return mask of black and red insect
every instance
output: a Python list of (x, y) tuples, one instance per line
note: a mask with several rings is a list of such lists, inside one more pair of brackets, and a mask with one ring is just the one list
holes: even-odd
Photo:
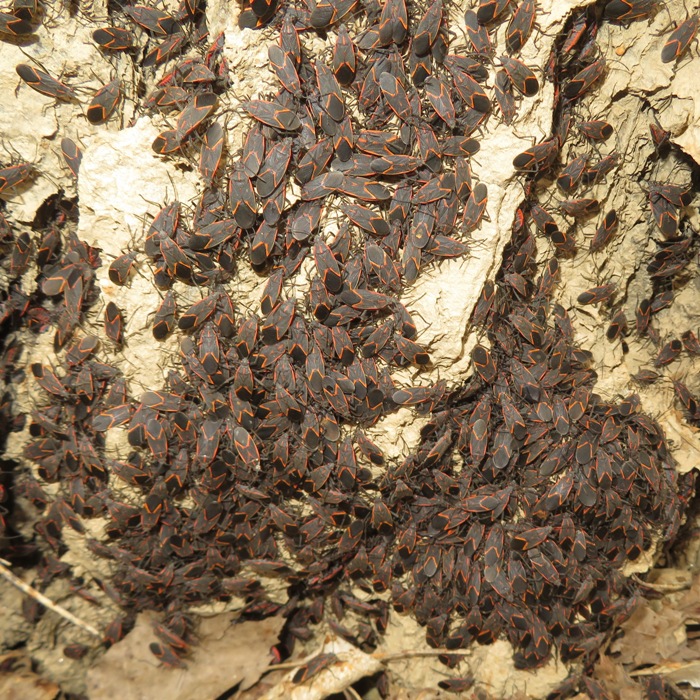
[(479, 0), (479, 4), (476, 11), (476, 15), (479, 25), (486, 25), (492, 23), (502, 15), (510, 3), (510, 0)]
[(576, 157), (569, 162), (563, 169), (557, 180), (558, 187), (568, 194), (571, 194), (578, 186), (580, 182), (588, 163), (590, 157), (587, 153)]
[(398, 351), (408, 361), (419, 366), (430, 364), (430, 356), (419, 344), (396, 333), (394, 339)]
[(696, 37), (700, 23), (700, 16), (696, 14), (690, 17), (676, 27), (669, 37), (661, 52), (661, 62), (668, 63), (675, 61), (685, 52)]
[(30, 179), (35, 175), (36, 171), (35, 167), (30, 163), (19, 163), (5, 168), (0, 169), (0, 194), (2, 194), (7, 190), (14, 188), (24, 183)]
[(192, 330), (205, 323), (216, 310), (218, 299), (218, 294), (211, 294), (200, 301), (194, 303), (183, 313), (178, 322), (178, 325), (181, 330)]
[(121, 95), (120, 80), (117, 78), (96, 91), (87, 110), (86, 115), (89, 121), (93, 124), (101, 124), (107, 121), (117, 107)]
[(313, 249), (313, 253), (317, 268), (322, 281), (328, 292), (336, 294), (342, 289), (343, 282), (339, 266), (331, 250), (328, 246), (321, 238), (317, 237), (314, 243)]
[(506, 46), (509, 53), (517, 53), (523, 48), (531, 33), (535, 22), (536, 6), (535, 0), (522, 0), (513, 14), (506, 30)]
[(34, 32), (34, 28), (33, 24), (25, 19), (14, 14), (4, 12), (0, 12), (0, 33), (16, 37), (22, 37), (30, 35)]
[(228, 193), (230, 205), (233, 217), (240, 228), (245, 229), (249, 229), (254, 227), (257, 219), (257, 208), (256, 197), (252, 182), (245, 172), (241, 169), (236, 168), (231, 174), (229, 181)]
[(512, 89), (512, 83), (505, 70), (498, 70), (495, 79), (494, 91), (496, 99), (505, 123), (509, 126), (513, 121), (517, 113), (517, 104)]
[(312, 678), (323, 670), (332, 666), (338, 661), (338, 657), (332, 653), (323, 653), (318, 655), (299, 667), (294, 674), (292, 679), (293, 683), (298, 684), (302, 683)]
[(605, 59), (602, 57), (581, 70), (566, 83), (562, 91), (563, 95), (570, 100), (576, 99), (589, 89), (595, 82), (601, 78), (605, 71), (606, 67)]
[(255, 119), (266, 125), (277, 129), (283, 132), (289, 132), (296, 131), (301, 128), (301, 123), (295, 112), (289, 109), (283, 107), (278, 103), (261, 100), (252, 100), (243, 104), (243, 109)]
[(216, 177), (220, 167), (224, 146), (224, 132), (223, 128), (219, 122), (213, 122), (203, 135), (199, 166), (201, 176), (206, 184), (211, 184)]
[(184, 669), (188, 667), (185, 663), (170, 645), (157, 642), (152, 642), (149, 646), (151, 653), (165, 666), (169, 668), (175, 668)]
[(387, 46), (393, 42), (398, 46), (401, 46), (405, 40), (408, 32), (408, 15), (405, 0), (389, 0), (384, 4), (379, 21), (379, 33), (378, 37), (382, 46)]
[(131, 49), (135, 46), (135, 38), (131, 31), (118, 27), (110, 26), (95, 30), (92, 36), (96, 43), (104, 49), (115, 51), (127, 51)]
[(550, 167), (559, 152), (559, 144), (558, 139), (554, 138), (533, 146), (515, 157), (513, 161), (513, 165), (517, 170), (528, 171), (543, 171)]
[(124, 321), (122, 313), (118, 306), (111, 301), (107, 303), (104, 315), (104, 325), (105, 333), (109, 339), (113, 341), (117, 345), (122, 346), (124, 339)]
[(401, 121), (406, 122), (410, 120), (413, 115), (413, 111), (410, 99), (405, 89), (399, 80), (395, 76), (387, 72), (381, 74), (379, 81), (380, 88), (386, 102), (391, 109)]
[(463, 227), (465, 232), (469, 233), (475, 230), (479, 225), (481, 220), (484, 215), (488, 201), (488, 193), (487, 186), (483, 183), (479, 183), (473, 188), (465, 207), (463, 217)]
[(290, 56), (281, 47), (271, 44), (268, 48), (268, 57), (272, 68), (285, 89), (292, 94), (300, 97), (302, 93), (300, 79), (294, 62)]
[(29, 87), (42, 94), (58, 100), (69, 101), (77, 98), (76, 94), (73, 89), (57, 80), (44, 71), (38, 69), (26, 64), (17, 64), (16, 71), (19, 76)]
[(619, 309), (613, 316), (606, 332), (606, 336), (608, 340), (612, 341), (623, 336), (627, 333), (627, 319), (623, 309)]
[(78, 178), (80, 164), (82, 157), (82, 152), (75, 142), (71, 139), (65, 136), (61, 141), (61, 150), (66, 163), (74, 177)]
[(147, 6), (139, 4), (125, 7), (124, 11), (127, 16), (142, 28), (156, 35), (163, 36), (179, 33), (182, 31), (182, 26), (173, 16), (161, 10)]
[(617, 285), (611, 283), (591, 288), (580, 293), (577, 298), (577, 302), (582, 305), (601, 303), (610, 300), (617, 290)]
[(657, 0), (611, 0), (605, 5), (604, 15), (605, 19), (616, 22), (625, 23), (650, 17), (652, 13), (656, 10), (659, 4)]
[(443, 11), (442, 0), (435, 0), (429, 6), (419, 21), (413, 32), (411, 50), (419, 57), (426, 56), (430, 51), (438, 36), (442, 19)]
[(464, 17), (467, 36), (473, 51), (477, 54), (489, 55), (493, 52), (493, 48), (491, 42), (487, 29), (480, 24), (476, 12), (470, 9), (466, 11)]
[(662, 347), (654, 361), (654, 366), (658, 368), (669, 364), (677, 359), (683, 348), (682, 340), (676, 338), (671, 340)]
[(155, 313), (152, 330), (155, 340), (163, 340), (173, 332), (175, 325), (176, 303), (172, 291), (168, 291), (162, 301)]
[(351, 85), (355, 77), (356, 71), (356, 59), (354, 46), (345, 25), (340, 25), (334, 48), (332, 60), (333, 72), (340, 85), (345, 86)]
[(427, 98), (437, 115), (446, 123), (449, 128), (455, 128), (456, 124), (456, 111), (447, 86), (442, 80), (431, 76), (426, 79), (423, 84)]
[(160, 133), (154, 140), (152, 144), (152, 147), (155, 152), (161, 155), (167, 155), (176, 151), (179, 150), (182, 144), (182, 137), (177, 129), (169, 129)]
[(559, 204), (559, 209), (569, 216), (576, 218), (581, 218), (589, 216), (595, 213), (599, 210), (599, 200), (592, 198), (580, 198), (561, 201)]
[(166, 62), (181, 52), (185, 46), (186, 38), (184, 34), (178, 32), (167, 36), (160, 41), (152, 50), (147, 53), (143, 60), (143, 66), (148, 67), (155, 66), (159, 66)]
[(477, 372), (484, 382), (488, 384), (492, 383), (495, 379), (498, 371), (496, 363), (491, 353), (484, 347), (480, 345), (476, 345), (471, 352), (471, 357)]
[(607, 140), (614, 133), (614, 128), (607, 121), (601, 120), (593, 120), (578, 123), (577, 127), (582, 134), (588, 139), (595, 142), (601, 142)]
[(135, 267), (137, 256), (135, 252), (129, 252), (121, 255), (110, 264), (108, 272), (110, 280), (115, 284), (119, 286), (126, 285)]
[(657, 190), (650, 190), (649, 199), (652, 215), (656, 224), (666, 238), (671, 239), (675, 237), (677, 233), (679, 224), (679, 214), (677, 206)]
[(617, 230), (618, 226), (618, 218), (615, 210), (610, 210), (605, 216), (603, 220), (597, 229), (589, 247), (590, 252), (596, 252), (601, 250), (607, 246)]
[(184, 108), (178, 117), (175, 130), (182, 141), (185, 138), (198, 127), (211, 114), (217, 103), (217, 97), (215, 93), (211, 92), (202, 92), (195, 95), (191, 102)]
[(522, 94), (527, 97), (531, 97), (537, 94), (539, 90), (539, 83), (533, 71), (525, 65), (522, 61), (503, 55), (499, 59), (509, 78), (513, 86)]

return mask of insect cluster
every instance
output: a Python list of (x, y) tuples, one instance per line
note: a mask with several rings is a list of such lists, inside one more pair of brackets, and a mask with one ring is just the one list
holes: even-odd
[[(389, 607), (416, 615), (431, 646), (455, 650), (508, 638), (520, 668), (538, 667), (557, 649), (561, 658), (591, 660), (613, 627), (631, 611), (637, 591), (619, 569), (678, 532), (683, 506), (671, 457), (658, 424), (640, 412), (636, 396), (614, 404), (596, 396), (590, 354), (577, 346), (568, 312), (553, 300), (562, 260), (576, 255), (575, 228), (562, 228), (537, 198), (542, 177), (554, 175), (565, 199), (559, 211), (578, 220), (598, 211), (598, 200), (574, 195), (601, 182), (620, 162), (616, 152), (597, 158), (589, 150), (560, 166), (564, 144), (601, 145), (615, 133), (608, 122), (580, 117), (577, 104), (606, 74), (606, 61), (594, 40), (602, 23), (646, 19), (657, 3), (614, 0), (574, 11), (556, 42), (544, 74), (555, 85), (553, 133), (513, 159), (527, 189), (497, 276), (485, 284), (471, 322), (483, 339), (471, 351), (474, 374), (458, 385), (394, 386), (392, 368), (431, 365), (401, 293), (429, 264), (464, 255), (489, 206), (487, 187), (472, 174), (472, 159), (479, 151), (479, 129), (491, 119), (514, 123), (521, 103), (539, 94), (540, 80), (518, 56), (536, 27), (534, 1), (482, 0), (461, 19), (465, 42), (452, 37), (448, 4), (335, 0), (297, 6), (255, 0), (241, 12), (240, 26), (278, 32), (268, 56), (280, 90), (241, 105), (253, 122), (238, 158), (226, 152), (226, 129), (216, 110), (230, 84), (222, 34), (209, 43), (204, 4), (186, 0), (173, 14), (149, 6), (124, 4), (92, 37), (107, 55), (122, 53), (147, 70), (169, 66), (141, 107), (170, 116), (175, 124), (154, 139), (153, 150), (164, 157), (197, 158), (204, 189), (193, 212), (174, 200), (161, 208), (138, 247), (109, 263), (109, 278), (125, 286), (145, 255), (162, 298), (152, 322), (155, 340), (181, 335), (179, 367), (171, 369), (166, 385), (133, 397), (121, 371), (100, 359), (100, 341), (80, 326), (100, 295), (94, 281), (100, 253), (68, 232), (76, 211), (53, 202), (40, 236), (15, 235), (10, 221), (1, 222), (11, 284), (2, 306), (5, 329), (52, 330), (62, 367), (31, 366), (45, 401), (31, 416), (26, 454), (39, 476), (24, 478), (24, 493), (44, 512), (35, 529), (55, 553), (63, 552), (62, 528), (84, 532), (83, 518), (106, 520), (105, 540), (87, 539), (91, 551), (114, 562), (114, 575), (103, 588), (128, 614), (151, 608), (166, 613), (152, 651), (166, 663), (180, 666), (193, 637), (182, 609), (193, 603), (239, 596), (251, 615), (278, 613), (260, 578), (278, 578), (290, 584), (286, 652), (320, 619), (323, 600), (329, 600), (336, 632), (362, 647), (372, 647), (386, 626)], [(690, 192), (670, 184), (650, 183), (648, 202), (664, 240), (650, 265), (654, 280), (668, 280), (681, 271), (693, 239), (678, 232)], [(418, 448), (399, 464), (389, 463), (365, 431), (400, 405), (429, 415)], [(268, 278), (257, 315), (239, 307), (228, 283), (245, 263)], [(58, 99), (78, 99), (72, 89), (38, 69), (22, 63), (16, 70), (26, 85)], [(113, 80), (94, 96), (86, 116), (94, 125), (108, 120), (120, 102), (120, 83)], [(110, 301), (104, 311), (104, 335), (115, 348), (128, 344), (122, 311)], [(680, 57), (695, 36), (697, 19), (675, 29), (661, 55), (665, 63)], [(605, 214), (589, 247), (592, 255), (604, 251), (620, 225), (615, 210)], [(0, 194), (27, 183), (33, 171), (28, 163), (0, 170)], [(19, 37), (33, 29), (17, 7), (2, 18), (2, 31)], [(303, 42), (309, 35), (334, 36), (331, 55), (311, 57)], [(108, 433), (125, 430), (131, 452), (117, 461), (106, 448)], [(307, 300), (295, 299), (289, 284), (304, 264), (312, 270)], [(580, 294), (580, 305), (611, 300), (616, 287), (605, 283)], [(18, 372), (19, 343), (4, 347), (4, 377)], [(18, 281), (32, 262), (39, 272), (37, 290), (27, 296)], [(72, 172), (79, 178), (80, 149), (64, 138), (62, 150)], [(202, 300), (178, 309), (178, 289), (201, 288)], [(616, 313), (608, 338), (624, 336), (627, 322)], [(697, 418), (698, 402), (677, 383), (684, 405)], [(369, 620), (352, 629), (341, 624), (348, 610)], [(331, 212), (341, 221), (332, 238), (323, 234)], [(665, 366), (682, 347), (660, 353), (657, 366)], [(111, 642), (124, 630), (121, 617), (106, 634)], [(349, 581), (368, 593), (363, 602), (349, 592)], [(665, 288), (645, 306), (647, 323)], [(63, 570), (49, 554), (48, 578)], [(59, 485), (57, 496), (48, 496), (40, 483)], [(502, 54), (495, 35), (506, 21)], [(17, 429), (7, 398), (3, 416)], [(545, 264), (538, 263), (538, 247), (550, 251)]]

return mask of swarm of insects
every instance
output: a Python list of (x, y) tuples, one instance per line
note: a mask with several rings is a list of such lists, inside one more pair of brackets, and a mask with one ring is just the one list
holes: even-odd
[[(103, 517), (108, 541), (88, 543), (94, 554), (116, 562), (110, 588), (124, 609), (168, 611), (150, 651), (167, 666), (182, 667), (193, 637), (182, 609), (191, 604), (240, 596), (252, 616), (278, 613), (257, 578), (274, 576), (288, 583), (301, 603), (289, 616), (289, 648), (315, 620), (318, 600), (331, 599), (339, 635), (371, 648), (387, 624), (388, 609), (415, 614), (431, 647), (454, 650), (508, 638), (518, 668), (536, 668), (553, 657), (590, 662), (617, 623), (631, 614), (635, 590), (620, 569), (679, 532), (685, 497), (661, 430), (632, 394), (615, 403), (597, 396), (590, 353), (577, 344), (569, 311), (555, 301), (561, 261), (578, 255), (577, 228), (593, 221), (595, 231), (586, 253), (596, 260), (624, 233), (620, 214), (590, 192), (620, 166), (621, 153), (601, 150), (616, 135), (612, 123), (585, 113), (580, 104), (604, 82), (609, 65), (595, 43), (602, 21), (624, 24), (653, 16), (656, 2), (618, 0), (572, 11), (542, 77), (520, 55), (537, 30), (535, 1), (480, 0), (464, 14), (462, 43), (449, 30), (449, 7), (441, 0), (415, 6), (391, 0), (378, 7), (342, 0), (306, 3), (246, 2), (238, 22), (269, 40), (269, 66), (278, 90), (241, 103), (249, 125), (241, 150), (230, 152), (222, 97), (232, 84), (222, 35), (209, 37), (203, 2), (185, 0), (173, 13), (141, 4), (122, 6), (91, 36), (106, 56), (129, 56), (157, 76), (155, 89), (141, 98), (140, 109), (167, 115), (170, 123), (151, 143), (160, 158), (191, 158), (201, 174), (202, 190), (195, 207), (165, 202), (133, 249), (108, 262), (69, 231), (76, 210), (56, 204), (38, 237), (0, 220), (9, 283), (0, 317), (3, 329), (51, 329), (62, 364), (34, 363), (30, 372), (44, 399), (32, 414), (25, 454), (38, 476), (27, 480), (27, 496), (43, 510), (36, 532), (59, 555), (65, 526), (81, 532), (83, 518)], [(485, 283), (471, 319), (482, 340), (470, 350), (472, 372), (456, 382), (398, 387), (392, 375), (397, 368), (430, 369), (432, 358), (400, 293), (441, 260), (464, 257), (489, 211), (489, 190), (478, 176), (481, 129), (492, 119), (513, 125), (527, 101), (541, 99), (543, 80), (554, 85), (552, 131), (512, 159), (526, 190), (497, 274)], [(659, 345), (652, 365), (637, 376), (651, 382), (684, 352), (700, 354), (693, 332), (661, 342), (651, 318), (672, 303), (672, 282), (686, 269), (694, 244), (684, 216), (693, 192), (678, 184), (649, 180), (646, 190), (655, 250), (647, 268), (655, 291), (635, 309), (635, 332)], [(159, 295), (149, 330), (159, 343), (178, 337), (178, 356), (164, 383), (134, 396), (112, 356), (131, 342), (130, 312), (98, 292), (94, 273), (103, 264), (114, 287), (129, 286), (135, 274), (148, 275)], [(399, 464), (388, 459), (367, 432), (402, 405), (428, 415), (419, 444)], [(607, 339), (616, 343), (629, 335), (622, 287), (602, 278), (576, 295), (576, 303), (610, 314)], [(16, 69), (22, 85), (60, 102), (83, 101), (81, 90), (23, 62)], [(92, 93), (84, 117), (96, 128), (115, 119), (125, 88), (116, 77)], [(267, 277), (256, 310), (240, 306), (230, 282), (241, 265)], [(693, 16), (674, 28), (662, 50), (661, 62), (682, 61), (698, 30)], [(17, 162), (0, 169), (0, 197), (29, 186), (36, 173), (30, 162)], [(16, 39), (34, 31), (39, 20), (20, 4), (0, 17), (0, 31)], [(81, 147), (66, 136), (59, 145), (72, 177), (80, 178)], [(338, 660), (326, 653), (296, 671), (294, 682), (303, 683)], [(698, 402), (684, 382), (674, 380), (674, 392), (690, 419), (698, 421)], [(125, 431), (130, 451), (118, 460), (106, 448), (108, 431)], [(2, 356), (6, 381), (17, 371), (20, 349), (8, 342)], [(290, 285), (302, 267), (311, 270), (307, 297), (296, 299)], [(340, 623), (347, 608), (374, 624), (356, 633)], [(37, 269), (38, 293), (30, 299), (19, 282), (31, 264)], [(328, 40), (329, 55), (313, 54), (304, 45), (310, 34)], [(87, 313), (101, 311), (102, 339), (84, 329)], [(543, 180), (550, 179), (562, 201), (537, 199)], [(467, 691), (473, 679), (460, 677), (441, 683), (447, 691)], [(349, 593), (350, 584), (380, 596), (368, 604)], [(120, 616), (104, 637), (114, 644), (125, 630)], [(325, 234), (329, 210), (342, 216), (334, 236)], [(654, 156), (660, 158), (665, 135), (651, 127)], [(135, 497), (126, 499), (115, 484), (128, 485)], [(58, 495), (49, 497), (41, 483), (55, 485)], [(182, 289), (198, 294), (185, 303)], [(505, 46), (496, 46), (502, 23)]]

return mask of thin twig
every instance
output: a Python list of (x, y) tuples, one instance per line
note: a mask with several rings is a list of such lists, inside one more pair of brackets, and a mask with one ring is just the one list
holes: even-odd
[(25, 593), (39, 602), (45, 607), (61, 616), (65, 619), (96, 637), (101, 638), (102, 634), (89, 624), (84, 622), (68, 611), (59, 605), (55, 603), (11, 572), (8, 567), (10, 563), (0, 558), (0, 575)]
[(642, 580), (637, 574), (634, 574), (630, 577), (637, 582), (640, 586), (661, 593), (668, 593), (677, 592), (691, 588), (692, 584), (692, 580), (684, 581), (680, 581), (677, 583), (670, 583), (666, 584), (662, 583), (655, 583)]
[(343, 693), (347, 695), (345, 696), (350, 696), (350, 700), (362, 700), (362, 699), (358, 692), (351, 686), (347, 687), (349, 688), (344, 689)]
[(374, 659), (383, 663), (387, 662), (415, 657), (425, 657), (438, 656), (444, 654), (468, 656), (473, 652), (466, 651), (443, 649), (432, 649), (430, 650), (408, 650), (392, 653), (380, 653), (376, 652), (370, 655)]
[[(429, 657), (438, 656), (442, 654), (469, 656), (471, 652), (465, 651), (442, 649), (431, 649), (429, 650), (408, 650), (391, 653), (385, 653), (375, 652), (371, 654), (367, 654), (368, 657), (383, 663), (417, 657)], [(278, 670), (284, 670), (295, 669), (305, 664), (311, 658), (316, 655), (312, 655), (301, 659), (270, 665), (264, 670), (263, 675)], [(336, 652), (339, 662), (349, 660), (352, 656), (352, 652)]]

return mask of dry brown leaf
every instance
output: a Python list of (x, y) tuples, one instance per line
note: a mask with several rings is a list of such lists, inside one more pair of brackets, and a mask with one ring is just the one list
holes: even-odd
[(645, 664), (655, 664), (674, 655), (685, 642), (685, 636), (684, 619), (680, 612), (664, 605), (658, 612), (653, 610), (648, 606), (644, 606), (637, 609), (626, 623), (621, 626), (626, 634), (613, 645), (613, 651), (620, 654), (620, 662), (637, 666)]
[(695, 576), (689, 589), (678, 607), (686, 618), (691, 618), (695, 621), (700, 620), (700, 576)]
[[(669, 664), (669, 671), (664, 673), (665, 677), (670, 681), (677, 684), (688, 684), (695, 688), (700, 688), (700, 661), (695, 660), (688, 663), (680, 664)], [(678, 668), (671, 668), (676, 665)]]
[(254, 684), (273, 660), (268, 651), (277, 641), (285, 619), (273, 616), (262, 621), (235, 623), (235, 613), (227, 613), (203, 619), (198, 629), (199, 642), (185, 662), (187, 669), (167, 669), (161, 665), (148, 649), (149, 643), (155, 640), (151, 625), (153, 615), (144, 613), (139, 616), (133, 630), (121, 641), (112, 647), (87, 674), (87, 694), (90, 700), (113, 700), (117, 687), (120, 700), (146, 700), (166, 698), (170, 700), (211, 700), (236, 685), (246, 688)]
[(620, 662), (606, 655), (601, 657), (594, 668), (593, 677), (602, 683), (606, 689), (611, 693), (613, 697), (618, 697), (622, 700), (636, 700), (642, 696), (642, 691), (639, 685), (632, 680), (625, 670)]
[(643, 584), (650, 585), (656, 590), (664, 592), (671, 592), (683, 590), (691, 587), (692, 583), (692, 573), (683, 569), (671, 568), (653, 569)]
[(0, 673), (0, 699), (5, 700), (52, 700), (57, 697), (60, 690), (58, 685), (41, 678), (30, 670), (31, 664), (29, 658), (14, 652), (0, 656), (4, 668), (13, 669)]
[(296, 671), (292, 670), (285, 679), (263, 696), (264, 700), (322, 700), (328, 696), (343, 691), (364, 677), (375, 674), (384, 668), (380, 661), (365, 653), (341, 639), (329, 638), (318, 653), (326, 653), (331, 652), (337, 654), (339, 658), (336, 663), (320, 672), (302, 684), (295, 684), (291, 680)]
[[(638, 608), (629, 620), (621, 626), (625, 634), (613, 644), (612, 651), (619, 654), (619, 662), (637, 667), (644, 665), (654, 664), (658, 667), (671, 663), (682, 664), (687, 661), (694, 662), (698, 657), (696, 640), (687, 636), (687, 625), (695, 623), (700, 617), (700, 576), (696, 576), (683, 587), (688, 589), (684, 593), (680, 592), (678, 584), (686, 582), (686, 577), (677, 572), (670, 571), (664, 576), (660, 576), (656, 579), (664, 582), (660, 585), (668, 586), (669, 592), (662, 600), (647, 603), (642, 607)], [(695, 677), (695, 670), (690, 670), (691, 675)]]
[(630, 686), (622, 689), (619, 695), (619, 700), (644, 700), (646, 696), (644, 689), (640, 686)]
[(35, 673), (18, 675), (12, 674), (6, 674), (0, 675), (0, 696), (5, 700), (52, 700), (57, 697), (60, 690), (58, 685), (40, 678)]
[(694, 660), (688, 663), (684, 663), (669, 661), (638, 671), (635, 675), (639, 676), (660, 675), (664, 676), (667, 680), (676, 684), (688, 684), (695, 688), (700, 688), (700, 661)]

